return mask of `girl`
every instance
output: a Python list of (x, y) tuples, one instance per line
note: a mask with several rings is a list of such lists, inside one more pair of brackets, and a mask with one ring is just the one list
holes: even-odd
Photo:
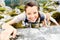
[(39, 8), (37, 4), (33, 2), (30, 2), (26, 4), (25, 7), (25, 13), (23, 13), (17, 16), (12, 20), (2, 25), (2, 28), (6, 30), (11, 30), (11, 31), (7, 31), (8, 33), (7, 34), (10, 33), (9, 34), (9, 35), (7, 35), (5, 34), (7, 36), (9, 36), (11, 33), (13, 33), (13, 38), (15, 38), (16, 34), (16, 29), (11, 26), (12, 24), (17, 23), (20, 21), (24, 21), (26, 26), (28, 24), (32, 24), (39, 23), (35, 26), (37, 27), (41, 25), (39, 24), (42, 23), (44, 27), (45, 25), (46, 27), (46, 21), (45, 16), (41, 13), (40, 15), (39, 10)]

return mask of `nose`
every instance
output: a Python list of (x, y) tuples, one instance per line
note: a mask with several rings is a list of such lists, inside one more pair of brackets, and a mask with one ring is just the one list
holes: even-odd
[(34, 15), (31, 15), (32, 18), (34, 18)]

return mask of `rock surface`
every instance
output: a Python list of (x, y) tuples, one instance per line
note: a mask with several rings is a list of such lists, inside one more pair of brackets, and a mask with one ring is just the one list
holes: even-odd
[(18, 29), (16, 30), (18, 31), (17, 36), (15, 40), (60, 40), (60, 26), (56, 27), (58, 26), (53, 26), (51, 27), (47, 27), (35, 28), (30, 28)]

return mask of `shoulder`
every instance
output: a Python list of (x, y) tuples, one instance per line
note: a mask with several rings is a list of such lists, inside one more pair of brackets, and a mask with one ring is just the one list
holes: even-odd
[(39, 11), (40, 16), (44, 16), (44, 18), (46, 18), (46, 14), (43, 12)]
[(13, 21), (16, 21), (17, 19), (18, 22), (22, 20), (25, 20), (26, 16), (26, 14), (24, 13), (22, 13), (18, 15), (13, 18)]
[(44, 12), (39, 11), (40, 17), (40, 21), (44, 21), (45, 18), (46, 20), (46, 16)]
[(24, 13), (22, 13), (18, 15), (15, 17), (24, 18), (26, 17), (26, 14)]

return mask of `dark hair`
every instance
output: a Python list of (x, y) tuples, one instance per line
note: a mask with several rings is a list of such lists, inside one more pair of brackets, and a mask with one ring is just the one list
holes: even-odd
[(26, 10), (26, 9), (29, 5), (30, 7), (37, 6), (38, 8), (39, 11), (39, 7), (37, 3), (33, 2), (28, 2), (25, 6), (25, 12)]

